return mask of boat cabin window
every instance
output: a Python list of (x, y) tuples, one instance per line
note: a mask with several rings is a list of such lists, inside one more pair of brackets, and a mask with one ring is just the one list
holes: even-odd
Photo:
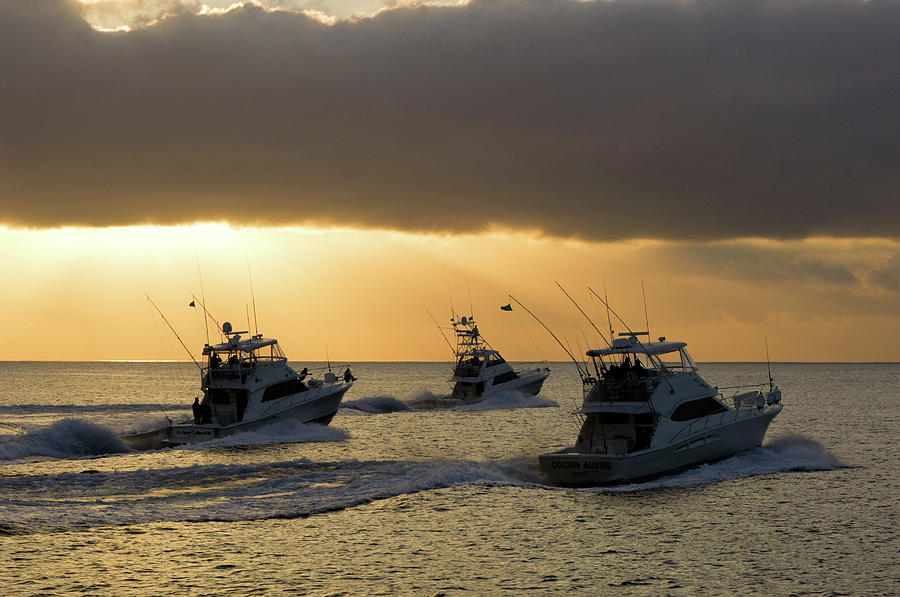
[(506, 371), (494, 377), (493, 381), (493, 385), (507, 382), (519, 378), (519, 375), (514, 371)]
[(491, 367), (507, 362), (498, 354), (493, 354), (488, 356), (487, 367)]
[(671, 418), (674, 421), (686, 421), (725, 411), (725, 407), (712, 397), (685, 402), (679, 405), (673, 412)]
[(659, 359), (668, 370), (675, 372), (688, 372), (697, 370), (697, 366), (684, 346), (679, 349), (668, 353), (659, 354)]
[(308, 387), (303, 382), (298, 379), (294, 378), (267, 387), (260, 402), (270, 401), (290, 395), (307, 391)]

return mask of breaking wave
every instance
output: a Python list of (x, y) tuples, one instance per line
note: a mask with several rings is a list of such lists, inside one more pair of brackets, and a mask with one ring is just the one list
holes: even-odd
[(0, 460), (15, 460), (33, 457), (72, 458), (129, 452), (129, 448), (109, 428), (78, 419), (63, 419), (47, 427), (20, 434), (0, 436)]
[(632, 492), (666, 488), (699, 486), (731, 479), (786, 472), (803, 471), (825, 471), (848, 467), (816, 441), (798, 434), (780, 437), (765, 445), (714, 463), (701, 465), (681, 473), (662, 477), (650, 481), (592, 490), (610, 493)]
[(536, 408), (559, 407), (558, 403), (552, 400), (538, 396), (523, 394), (517, 391), (505, 391), (489, 397), (483, 401), (473, 404), (455, 408), (459, 410), (488, 410), (522, 408)]
[(332, 427), (311, 423), (305, 424), (295, 420), (280, 420), (271, 423), (260, 428), (196, 444), (180, 446), (179, 449), (207, 449), (212, 447), (231, 446), (266, 445), (288, 443), (331, 442), (347, 439), (347, 434), (342, 430)]
[(341, 405), (343, 409), (347, 409), (359, 411), (372, 414), (382, 414), (396, 412), (404, 412), (413, 410), (410, 405), (396, 398), (388, 396), (372, 396), (350, 401), (344, 401)]
[(428, 391), (423, 390), (410, 400), (409, 405), (414, 409), (420, 410), (425, 409), (456, 410), (494, 410), (524, 408), (535, 408), (558, 407), (558, 403), (552, 400), (538, 396), (527, 395), (515, 390), (500, 392), (481, 401), (476, 403), (458, 406), (442, 406), (438, 401), (450, 397), (450, 395), (436, 395)]

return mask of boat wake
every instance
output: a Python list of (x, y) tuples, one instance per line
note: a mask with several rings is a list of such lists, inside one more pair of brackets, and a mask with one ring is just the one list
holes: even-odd
[(311, 423), (305, 424), (295, 420), (279, 420), (254, 430), (235, 434), (201, 443), (179, 446), (178, 449), (193, 450), (200, 450), (225, 446), (243, 446), (266, 445), (289, 443), (330, 442), (346, 440), (348, 436), (343, 430), (332, 427)]
[(515, 390), (500, 392), (476, 403), (458, 406), (441, 406), (439, 400), (450, 397), (450, 395), (436, 395), (428, 391), (423, 391), (418, 394), (408, 403), (414, 410), (439, 410), (462, 411), (497, 410), (508, 409), (559, 407), (558, 403), (552, 400), (538, 396), (528, 395)]
[(492, 462), (434, 460), (430, 461), (366, 461), (316, 462), (302, 460), (232, 465), (219, 464), (162, 469), (122, 470), (85, 474), (69, 473), (52, 475), (0, 477), (0, 506), (4, 513), (4, 524), (0, 525), (0, 533), (14, 534), (108, 525), (125, 525), (165, 522), (239, 521), (302, 517), (349, 508), (371, 502), (424, 491), (464, 485), (502, 486), (538, 486), (539, 474), (522, 459)]
[(668, 488), (697, 486), (709, 484), (731, 479), (778, 473), (800, 471), (826, 471), (847, 467), (817, 441), (798, 435), (791, 435), (778, 438), (762, 446), (714, 463), (701, 465), (681, 473), (662, 477), (646, 482), (587, 490), (608, 493), (624, 493)]
[(352, 410), (368, 414), (383, 414), (397, 412), (404, 412), (413, 410), (410, 405), (396, 398), (388, 396), (372, 396), (350, 401), (344, 401), (341, 406), (342, 409), (348, 410)]
[(524, 408), (536, 408), (559, 407), (558, 403), (552, 400), (538, 396), (528, 395), (513, 390), (513, 391), (500, 392), (477, 403), (454, 408), (453, 410), (490, 410)]
[(54, 423), (47, 427), (13, 435), (0, 435), (0, 461), (5, 461), (39, 457), (62, 458), (77, 458), (129, 452), (129, 448), (120, 440), (118, 436), (106, 427), (78, 419), (64, 419)]

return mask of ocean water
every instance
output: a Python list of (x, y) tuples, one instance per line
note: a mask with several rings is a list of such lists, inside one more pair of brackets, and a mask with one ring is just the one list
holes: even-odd
[[(570, 414), (581, 389), (572, 365), (556, 363), (540, 397), (507, 396), (471, 408), (425, 411), (409, 408), (415, 400), (449, 393), (447, 363), (352, 363), (358, 379), (330, 427), (281, 423), (250, 433), (195, 446), (147, 452), (128, 451), (118, 434), (149, 429), (188, 414), (200, 381), (195, 367), (180, 363), (4, 363), (7, 381), (0, 389), (0, 581), (4, 595), (63, 594), (130, 595), (164, 594), (453, 595), (547, 594), (614, 595), (895, 595), (900, 593), (900, 447), (900, 364), (774, 364), (773, 374), (784, 391), (784, 411), (774, 420), (763, 446), (723, 461), (640, 484), (578, 491), (549, 486), (536, 467), (537, 454), (572, 444), (579, 428)], [(700, 371), (710, 383), (725, 386), (765, 381), (765, 364), (707, 364)]]

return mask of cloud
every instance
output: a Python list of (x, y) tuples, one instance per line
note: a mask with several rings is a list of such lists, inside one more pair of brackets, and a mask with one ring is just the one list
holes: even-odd
[(537, 229), (549, 235), (600, 240), (638, 238), (709, 240), (743, 236), (774, 238), (900, 236), (900, 104), (899, 3), (880, 0), (740, 0), (681, 2), (638, 0), (586, 3), (557, 0), (479, 0), (462, 7), (403, 7), (330, 26), (296, 11), (272, 10), (251, 4), (219, 15), (179, 13), (130, 33), (101, 33), (88, 26), (75, 3), (60, 0), (0, 1), (0, 219), (9, 224), (31, 226), (135, 224), (220, 220), (249, 224), (317, 223), (423, 231), (472, 232), (492, 227)]

